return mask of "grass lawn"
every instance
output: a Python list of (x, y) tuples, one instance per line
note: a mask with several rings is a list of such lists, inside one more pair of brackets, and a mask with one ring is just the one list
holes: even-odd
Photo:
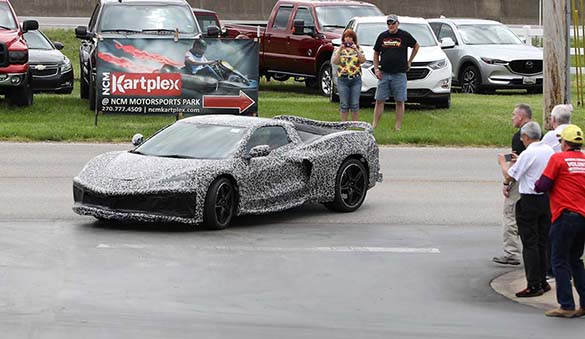
[[(374, 132), (379, 144), (449, 145), (466, 146), (508, 146), (514, 130), (511, 125), (511, 112), (516, 103), (529, 103), (533, 108), (536, 121), (542, 122), (542, 95), (528, 95), (523, 91), (507, 91), (492, 95), (466, 95), (455, 92), (452, 97), (452, 108), (448, 110), (437, 110), (415, 105), (407, 105), (402, 131), (398, 133), (393, 131), (394, 121), (394, 106), (388, 104), (379, 128)], [(108, 142), (129, 141), (133, 134), (141, 133), (147, 136), (176, 120), (174, 116), (105, 115), (99, 116), (99, 125), (94, 127), (94, 115), (87, 107), (87, 101), (79, 98), (79, 82), (71, 95), (36, 94), (34, 106), (27, 108), (17, 108), (7, 105), (6, 100), (0, 100), (0, 140), (25, 141), (91, 141)], [(261, 117), (270, 117), (283, 114), (304, 116), (313, 119), (335, 121), (339, 119), (338, 104), (329, 103), (327, 98), (314, 94), (306, 89), (303, 84), (290, 81), (286, 83), (261, 81), (259, 97), (259, 111)], [(62, 41), (65, 45), (64, 53), (72, 60), (77, 77), (79, 70), (78, 49), (79, 43), (72, 30), (46, 30), (46, 34), (55, 41)], [(585, 127), (585, 108), (575, 106), (574, 123)], [(373, 108), (364, 108), (360, 113), (360, 120), (372, 122)]]

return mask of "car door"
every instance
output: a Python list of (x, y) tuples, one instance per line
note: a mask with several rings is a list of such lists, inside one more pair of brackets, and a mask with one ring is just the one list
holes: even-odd
[(306, 184), (306, 177), (303, 170), (302, 162), (296, 160), (289, 154), (295, 147), (283, 126), (265, 126), (255, 130), (247, 142), (244, 154), (248, 154), (249, 150), (258, 145), (269, 145), (271, 150), (269, 155), (262, 157), (250, 158), (248, 164), (248, 180), (244, 180), (241, 185), (242, 193), (249, 203), (248, 208), (254, 209), (277, 208), (282, 207), (301, 198)]
[[(290, 38), (291, 42), (290, 47), (290, 56), (293, 58), (296, 65), (297, 72), (303, 74), (314, 75), (318, 70), (315, 69), (316, 62), (315, 60), (318, 49), (322, 42), (316, 39), (313, 35), (304, 34), (302, 35), (291, 35)], [(315, 32), (315, 21), (313, 13), (309, 7), (298, 7), (293, 19), (293, 23), (298, 20), (303, 20), (305, 27), (305, 32), (303, 33)]]
[(457, 80), (457, 74), (458, 74), (460, 65), (459, 65), (461, 57), (462, 57), (461, 52), (460, 43), (457, 38), (453, 27), (447, 23), (434, 22), (430, 24), (433, 31), (437, 37), (437, 40), (441, 43), (443, 38), (449, 37), (455, 42), (455, 46), (452, 48), (447, 48), (443, 49), (448, 58), (451, 63), (452, 67), (452, 78)]
[(293, 11), (293, 5), (286, 4), (280, 6), (272, 22), (269, 27), (267, 27), (264, 38), (264, 45), (263, 49), (266, 66), (268, 70), (286, 71), (291, 68), (289, 64), (290, 60), (289, 52), (290, 42), (290, 35), (292, 35), (292, 24), (290, 19)]

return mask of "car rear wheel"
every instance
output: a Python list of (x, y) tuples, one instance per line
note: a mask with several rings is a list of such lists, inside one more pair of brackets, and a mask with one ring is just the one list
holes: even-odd
[(368, 185), (368, 174), (362, 162), (356, 159), (351, 158), (344, 161), (338, 170), (335, 183), (335, 197), (333, 202), (327, 203), (324, 205), (331, 210), (339, 212), (352, 212), (358, 209), (362, 204), (366, 196)]
[(235, 213), (236, 209), (236, 191), (234, 186), (228, 178), (222, 177), (215, 180), (209, 187), (205, 200), (203, 219), (203, 226), (208, 229), (218, 230), (226, 228), (229, 224)]
[(332, 80), (331, 65), (329, 61), (327, 59), (321, 66), (319, 72), (319, 89), (320, 93), (324, 96), (329, 96), (332, 88), (331, 89)]
[(479, 71), (477, 67), (473, 65), (467, 65), (464, 69), (460, 77), (461, 88), (463, 93), (478, 93), (480, 89), (481, 83), (481, 76)]

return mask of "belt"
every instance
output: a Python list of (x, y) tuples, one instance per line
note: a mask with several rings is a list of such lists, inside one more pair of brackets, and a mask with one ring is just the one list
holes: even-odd
[(578, 213), (565, 209), (566, 210), (563, 210), (562, 214), (573, 216), (580, 216), (578, 217), (584, 218), (584, 216)]
[(338, 77), (342, 78), (346, 78), (351, 79), (360, 77), (362, 75), (358, 74), (352, 75), (343, 74)]

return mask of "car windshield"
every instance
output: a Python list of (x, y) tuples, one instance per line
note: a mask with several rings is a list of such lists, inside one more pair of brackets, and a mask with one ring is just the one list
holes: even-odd
[(134, 4), (130, 5), (118, 4), (113, 4), (108, 6), (104, 6), (103, 12), (100, 17), (99, 31), (133, 31), (140, 32), (144, 30), (149, 31), (166, 31), (173, 32), (177, 29), (182, 33), (199, 33), (191, 8), (187, 6), (158, 4), (154, 5), (144, 5)]
[(498, 45), (502, 44), (509, 45), (515, 45), (522, 44), (522, 42), (507, 26), (500, 24), (466, 24), (457, 26), (461, 35), (463, 42), (469, 45)]
[(344, 5), (342, 6), (319, 6), (315, 9), (321, 27), (331, 27), (344, 28), (353, 17), (360, 16), (373, 16), (384, 15), (376, 6), (366, 6)]
[(17, 24), (7, 3), (5, 2), (0, 2), (0, 28), (7, 29), (17, 29)]
[(48, 41), (44, 35), (38, 31), (29, 31), (25, 33), (24, 32), (24, 37), (27, 43), (28, 49), (48, 50), (52, 50), (53, 48), (52, 44)]
[[(400, 23), (399, 28), (410, 33), (417, 41), (421, 47), (437, 46), (437, 43), (430, 28), (427, 24), (404, 23)], [(362, 23), (356, 26), (356, 32), (358, 39), (360, 45), (370, 46), (374, 45), (379, 34), (388, 29), (388, 25), (385, 23)]]
[(200, 25), (203, 32), (207, 32), (207, 28), (210, 26), (216, 26), (220, 29), (220, 25), (215, 15), (207, 13), (195, 13), (196, 17), (199, 24)]
[(201, 124), (182, 122), (177, 122), (157, 134), (135, 149), (134, 152), (150, 156), (184, 158), (209, 159), (224, 159), (232, 156), (240, 144), (243, 136), (248, 128), (221, 125)]

